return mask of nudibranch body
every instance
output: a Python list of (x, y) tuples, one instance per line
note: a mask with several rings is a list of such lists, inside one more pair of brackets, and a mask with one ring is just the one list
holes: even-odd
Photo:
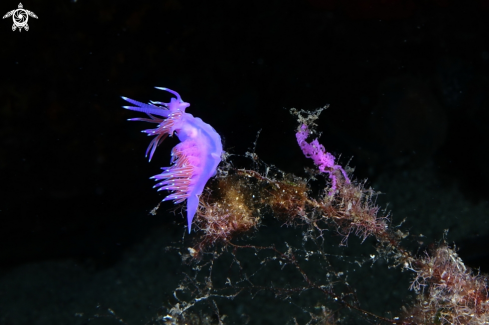
[(185, 111), (190, 104), (183, 101), (178, 93), (167, 88), (155, 87), (171, 93), (177, 96), (168, 103), (150, 101), (149, 105), (125, 97), (121, 98), (136, 106), (124, 106), (125, 109), (146, 113), (150, 118), (133, 118), (129, 121), (144, 121), (158, 124), (157, 128), (144, 130), (142, 132), (155, 137), (150, 143), (146, 152), (150, 161), (157, 147), (167, 136), (171, 136), (175, 133), (181, 142), (172, 149), (171, 166), (162, 168), (163, 172), (150, 178), (160, 182), (153, 187), (159, 187), (158, 191), (163, 190), (173, 191), (173, 193), (165, 197), (163, 201), (173, 200), (175, 204), (180, 203), (187, 200), (187, 214), (188, 228), (190, 234), (192, 221), (199, 205), (199, 198), (208, 180), (216, 174), (217, 167), (220, 162), (223, 151), (220, 136), (213, 127)]

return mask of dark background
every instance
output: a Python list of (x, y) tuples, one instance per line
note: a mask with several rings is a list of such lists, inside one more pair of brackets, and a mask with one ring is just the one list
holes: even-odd
[[(179, 239), (185, 220), (179, 215), (165, 212), (172, 204), (162, 205), (157, 216), (147, 214), (164, 196), (153, 190), (150, 177), (169, 164), (169, 152), (176, 140), (165, 140), (150, 164), (143, 156), (150, 139), (140, 133), (145, 123), (125, 121), (140, 114), (122, 109), (124, 96), (145, 102), (152, 100), (167, 101), (171, 96), (153, 87), (167, 87), (177, 91), (191, 105), (186, 111), (212, 125), (222, 135), (226, 152), (239, 155), (252, 149), (258, 130), (262, 130), (255, 150), (261, 159), (287, 172), (303, 175), (303, 167), (312, 167), (295, 142), (296, 123), (287, 110), (292, 107), (310, 110), (331, 103), (318, 122), (321, 139), (327, 150), (341, 156), (340, 163), (357, 167), (354, 175), (383, 192), (381, 204), (390, 202), (395, 223), (409, 216), (407, 227), (415, 235), (407, 240), (419, 246), (441, 240), (444, 228), (449, 228), (473, 268), (482, 267), (487, 257), (487, 224), (489, 117), (489, 1), (398, 0), (206, 1), (163, 0), (159, 1), (31, 1), (21, 3), (40, 18), (29, 18), (30, 31), (11, 32), (12, 18), (0, 21), (0, 265), (4, 274), (45, 262), (73, 260), (100, 270), (115, 266), (133, 247), (153, 233), (169, 233)], [(4, 13), (16, 8), (19, 3), (8, 0), (0, 5)], [(466, 214), (451, 221), (439, 210)], [(419, 206), (433, 206), (429, 216), (419, 212)], [(23, 324), (11, 313), (8, 324)], [(7, 301), (9, 293), (5, 288), (0, 294)], [(459, 202), (455, 210), (445, 204)], [(429, 201), (416, 201), (417, 196)]]

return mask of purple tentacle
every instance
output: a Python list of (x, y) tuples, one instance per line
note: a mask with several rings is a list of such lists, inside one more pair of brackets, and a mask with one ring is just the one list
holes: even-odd
[(168, 109), (165, 108), (139, 102), (123, 96), (121, 96), (124, 100), (132, 104), (138, 106), (123, 106), (123, 108), (135, 111), (143, 112), (144, 113), (158, 115), (164, 117), (168, 117), (169, 113)]

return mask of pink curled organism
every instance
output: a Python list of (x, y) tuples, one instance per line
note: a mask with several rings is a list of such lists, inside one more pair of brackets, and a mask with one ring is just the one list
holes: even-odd
[(335, 165), (335, 157), (330, 153), (325, 151), (325, 149), (323, 145), (319, 143), (317, 138), (310, 143), (306, 142), (307, 137), (309, 136), (310, 132), (306, 124), (301, 124), (299, 130), (296, 134), (297, 141), (303, 152), (306, 157), (313, 159), (316, 166), (318, 166), (320, 172), (328, 174), (331, 180), (332, 184), (329, 193), (330, 196), (333, 195), (336, 190), (337, 179), (334, 173), (335, 170), (340, 170), (344, 177), (347, 184), (351, 182), (350, 181), (344, 169), (339, 165)]

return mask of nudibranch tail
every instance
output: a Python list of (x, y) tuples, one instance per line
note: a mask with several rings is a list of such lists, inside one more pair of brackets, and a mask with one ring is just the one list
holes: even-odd
[(192, 195), (188, 197), (187, 202), (187, 218), (189, 233), (190, 233), (191, 226), (193, 219), (198, 207), (199, 203), (199, 197), (196, 195)]
[[(191, 105), (183, 101), (178, 93), (167, 88), (157, 87), (155, 88), (166, 91), (176, 95), (169, 103), (151, 101), (149, 105), (125, 97), (121, 98), (136, 106), (125, 106), (124, 108), (140, 112), (146, 113), (150, 118), (138, 118), (128, 119), (132, 121), (143, 121), (159, 124), (156, 128), (141, 131), (151, 136), (156, 136), (150, 143), (146, 151), (150, 161), (157, 147), (167, 136), (171, 136), (175, 133), (181, 142), (172, 149), (171, 167), (163, 167), (163, 173), (150, 177), (159, 182), (154, 187), (158, 187), (158, 191), (163, 190), (173, 191), (170, 195), (166, 196), (163, 201), (173, 200), (175, 204), (187, 200), (187, 210), (188, 230), (190, 234), (192, 221), (198, 208), (199, 198), (208, 180), (216, 174), (217, 167), (221, 160), (222, 151), (222, 144), (220, 136), (210, 125), (203, 122), (200, 118), (196, 118), (191, 114), (185, 112), (185, 109)], [(154, 115), (161, 116), (162, 118), (155, 117)]]

